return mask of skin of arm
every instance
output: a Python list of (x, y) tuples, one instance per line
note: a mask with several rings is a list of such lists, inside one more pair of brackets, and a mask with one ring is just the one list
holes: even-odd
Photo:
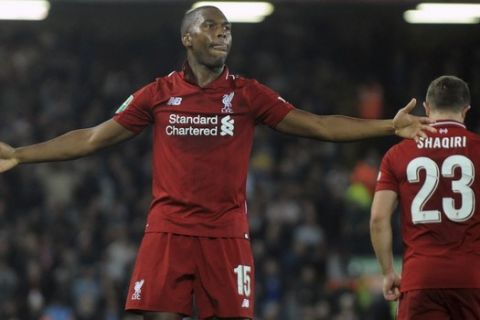
[(400, 277), (395, 271), (393, 267), (392, 236), (391, 217), (397, 205), (397, 193), (390, 190), (382, 190), (375, 193), (371, 208), (370, 229), (371, 242), (373, 247), (384, 278), (383, 281), (383, 293), (386, 300), (393, 301), (398, 299), (400, 295), (399, 289), (400, 283)]
[(19, 164), (27, 163), (68, 160), (79, 158), (90, 154), (96, 151), (133, 137), (135, 134), (122, 126), (115, 121), (111, 119), (94, 127), (82, 129), (74, 130), (47, 141), (40, 143), (18, 148), (14, 148), (4, 143), (0, 143), (0, 172), (8, 170)]
[(426, 117), (416, 117), (409, 114), (415, 106), (417, 100), (413, 99), (404, 108), (400, 109), (394, 119), (384, 120), (371, 120), (355, 118), (338, 115), (325, 116), (317, 115), (298, 109), (293, 110), (287, 114), (283, 120), (276, 126), (276, 130), (281, 132), (299, 136), (328, 141), (344, 142), (395, 134), (405, 138), (417, 139), (426, 137), (424, 130), (435, 132), (434, 128), (429, 126), (433, 121)]

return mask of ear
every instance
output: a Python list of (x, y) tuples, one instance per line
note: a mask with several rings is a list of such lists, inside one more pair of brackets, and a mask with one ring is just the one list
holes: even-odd
[(464, 120), (466, 117), (467, 112), (471, 109), (471, 106), (469, 105), (467, 106), (465, 106), (462, 111), (462, 116)]
[(182, 44), (186, 47), (191, 47), (192, 45), (192, 40), (191, 36), (189, 32), (186, 32), (182, 37)]
[(423, 106), (425, 110), (426, 115), (429, 116), (430, 114), (431, 109), (428, 104), (427, 102), (423, 102)]

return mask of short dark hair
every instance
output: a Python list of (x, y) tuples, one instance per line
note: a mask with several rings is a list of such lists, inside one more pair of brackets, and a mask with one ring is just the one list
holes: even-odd
[(189, 30), (191, 24), (194, 19), (199, 12), (206, 9), (215, 9), (219, 10), (217, 7), (213, 6), (201, 6), (196, 8), (188, 10), (185, 14), (182, 20), (180, 32), (181, 32), (181, 37), (183, 37), (185, 33)]
[(444, 75), (433, 80), (429, 86), (426, 95), (426, 102), (434, 109), (458, 111), (464, 107), (470, 105), (470, 91), (466, 82), (456, 76), (448, 75)]

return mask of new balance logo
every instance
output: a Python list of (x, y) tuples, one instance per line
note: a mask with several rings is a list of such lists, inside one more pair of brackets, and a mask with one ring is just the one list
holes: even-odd
[(167, 105), (173, 106), (177, 106), (181, 104), (182, 100), (182, 98), (180, 97), (171, 97), (167, 103)]
[(247, 299), (243, 299), (241, 306), (243, 308), (249, 308), (249, 300)]
[(144, 283), (144, 279), (135, 282), (134, 289), (134, 293), (132, 295), (131, 299), (134, 300), (141, 300), (141, 289)]
[(221, 120), (221, 130), (220, 134), (221, 136), (225, 136), (228, 135), (233, 136), (234, 126), (234, 119), (232, 118), (229, 115), (224, 117)]
[(224, 106), (221, 110), (222, 113), (231, 113), (233, 112), (232, 107), (232, 101), (234, 96), (234, 92), (229, 93), (231, 94), (227, 94), (223, 96), (222, 102)]

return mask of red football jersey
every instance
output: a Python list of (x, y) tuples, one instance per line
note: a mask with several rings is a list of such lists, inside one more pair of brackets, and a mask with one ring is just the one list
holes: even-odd
[(215, 81), (203, 88), (190, 83), (184, 79), (184, 72), (173, 72), (169, 75), (158, 79), (133, 94), (118, 110), (113, 119), (133, 132), (138, 133), (151, 124), (153, 125), (153, 198), (147, 221), (146, 232), (167, 232), (195, 236), (222, 237), (248, 237), (248, 230), (246, 196), (246, 181), (255, 125), (260, 122), (274, 128), (294, 107), (281, 98), (277, 93), (253, 80), (230, 75), (226, 67), (223, 74)]
[(468, 131), (463, 124), (449, 120), (435, 122), (438, 132), (417, 143), (412, 140), (405, 140), (391, 148), (383, 159), (376, 190), (392, 190), (398, 193), (401, 210), (401, 229), (405, 251), (404, 255), (401, 287), (402, 291), (426, 288), (480, 288), (480, 178), (476, 178), (476, 172), (480, 172), (480, 136)]

